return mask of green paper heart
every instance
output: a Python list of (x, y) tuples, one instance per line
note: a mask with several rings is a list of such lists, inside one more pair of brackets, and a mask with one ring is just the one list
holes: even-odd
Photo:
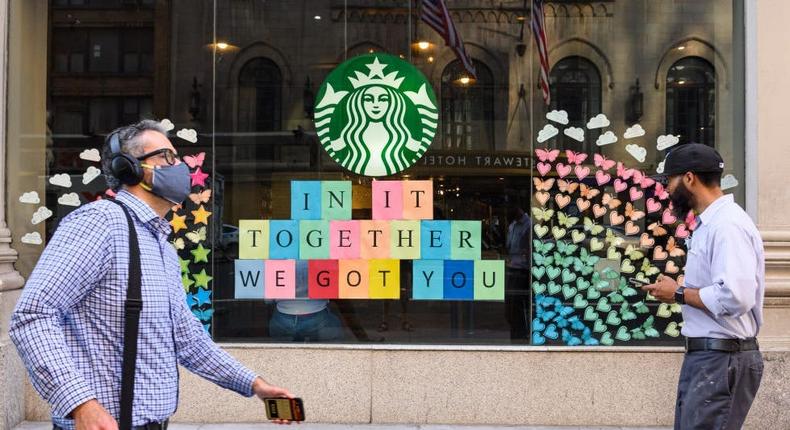
[(612, 311), (607, 315), (606, 322), (609, 325), (615, 326), (621, 324), (621, 320), (618, 315), (617, 311)]
[(593, 331), (597, 333), (602, 333), (606, 331), (607, 330), (607, 326), (605, 324), (602, 319), (597, 319), (594, 324)]
[(587, 291), (587, 299), (590, 300), (596, 300), (601, 297), (601, 294), (599, 290), (595, 288), (588, 288)]
[(557, 240), (558, 240), (565, 236), (567, 232), (567, 230), (563, 228), (557, 227), (559, 226), (555, 226), (551, 228), (552, 236)]
[(569, 286), (571, 285), (564, 284), (562, 288), (563, 295), (566, 300), (576, 295), (578, 290), (576, 288)]
[(576, 285), (579, 290), (585, 290), (590, 287), (591, 283), (580, 277), (579, 276), (576, 280)]
[(663, 303), (659, 305), (656, 315), (663, 318), (668, 318), (672, 316), (672, 313), (670, 309), (668, 304), (664, 303)]
[(561, 272), (561, 269), (557, 267), (551, 266), (547, 266), (546, 269), (546, 274), (550, 280), (553, 280), (560, 276)]
[(599, 251), (603, 249), (605, 245), (604, 241), (600, 240), (596, 238), (592, 238), (590, 242), (590, 250), (594, 252)]
[(590, 306), (585, 309), (584, 318), (585, 320), (590, 321), (594, 321), (598, 319), (598, 314), (597, 314), (592, 306)]
[(549, 294), (554, 295), (560, 292), (562, 287), (561, 284), (558, 284), (552, 281), (547, 284)]
[(613, 345), (614, 341), (611, 336), (610, 332), (606, 331), (601, 337), (600, 342), (603, 345), (609, 346)]
[(537, 294), (543, 294), (546, 290), (548, 285), (535, 281), (532, 284), (532, 288), (534, 293)]
[(677, 322), (673, 321), (668, 325), (664, 332), (666, 334), (672, 337), (676, 337), (680, 336), (680, 331), (679, 331)]
[(577, 278), (576, 274), (571, 271), (568, 269), (564, 269), (562, 272), (562, 282), (565, 283), (569, 283), (575, 281)]
[(577, 309), (585, 308), (590, 303), (586, 300), (585, 300), (581, 294), (575, 296), (573, 306)]
[(535, 235), (539, 238), (541, 238), (545, 236), (549, 231), (549, 227), (544, 225), (536, 224), (533, 228)]
[(534, 278), (539, 279), (540, 279), (544, 276), (546, 272), (546, 268), (543, 266), (533, 266), (531, 269)]
[(627, 329), (625, 326), (621, 326), (618, 330), (616, 335), (615, 336), (616, 339), (623, 341), (628, 341), (631, 339), (631, 335), (629, 334)]
[(600, 298), (595, 309), (602, 312), (608, 312), (611, 310), (611, 306), (606, 298)]

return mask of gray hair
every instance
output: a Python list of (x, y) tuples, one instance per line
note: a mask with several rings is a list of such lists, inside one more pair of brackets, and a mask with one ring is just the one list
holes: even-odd
[(113, 152), (110, 146), (109, 137), (115, 134), (119, 137), (120, 149), (122, 153), (127, 154), (133, 157), (138, 157), (144, 154), (144, 150), (145, 142), (142, 138), (142, 134), (146, 131), (151, 130), (167, 135), (167, 130), (159, 122), (149, 119), (145, 119), (133, 124), (120, 127), (114, 130), (108, 135), (102, 150), (102, 168), (109, 188), (116, 190), (120, 189), (121, 183), (113, 174), (111, 170), (111, 164)]

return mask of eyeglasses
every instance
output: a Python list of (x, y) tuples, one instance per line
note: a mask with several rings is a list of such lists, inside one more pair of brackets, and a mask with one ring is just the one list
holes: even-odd
[(136, 158), (140, 161), (143, 161), (149, 158), (156, 156), (162, 156), (167, 164), (171, 166), (176, 164), (179, 158), (174, 151), (168, 148), (162, 148), (143, 155)]

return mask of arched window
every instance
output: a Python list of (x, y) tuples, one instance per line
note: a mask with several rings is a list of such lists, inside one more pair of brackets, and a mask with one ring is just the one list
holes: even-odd
[[(597, 68), (591, 61), (579, 56), (570, 56), (558, 61), (553, 67), (550, 73), (551, 110), (563, 110), (567, 112), (569, 123), (567, 127), (578, 127), (585, 130), (585, 141), (581, 143), (581, 148), (585, 152), (594, 152), (595, 147), (594, 143), (600, 131), (586, 129), (586, 124), (589, 119), (601, 112), (601, 76)], [(556, 140), (560, 148), (580, 148), (580, 143), (561, 133)]]
[(494, 150), (494, 85), (492, 72), (485, 64), (477, 60), (473, 60), (477, 76), (476, 82), (467, 76), (460, 60), (455, 60), (446, 66), (441, 76), (441, 107), (442, 149), (483, 150)]
[(695, 142), (714, 146), (715, 132), (715, 99), (716, 75), (713, 65), (701, 57), (686, 57), (673, 64), (668, 71), (666, 81), (666, 127), (667, 133), (680, 136), (680, 143)]
[(259, 132), (276, 131), (281, 129), (281, 98), (282, 76), (280, 69), (273, 61), (267, 58), (259, 57), (247, 62), (240, 71), (238, 82), (239, 87), (238, 110), (238, 131)]

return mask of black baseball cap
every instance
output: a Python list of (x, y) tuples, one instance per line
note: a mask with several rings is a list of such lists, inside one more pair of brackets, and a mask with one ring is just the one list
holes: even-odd
[(713, 148), (703, 144), (693, 143), (679, 145), (671, 150), (665, 158), (663, 175), (667, 177), (683, 174), (687, 172), (698, 173), (721, 173), (724, 169), (724, 161), (718, 152)]

